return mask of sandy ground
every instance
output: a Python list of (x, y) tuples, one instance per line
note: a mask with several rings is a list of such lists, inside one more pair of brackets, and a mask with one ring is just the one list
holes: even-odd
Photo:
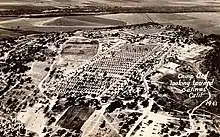
[[(158, 134), (153, 134), (151, 133), (155, 133), (159, 132), (159, 128), (154, 125), (158, 125), (158, 123), (167, 123), (168, 121), (167, 119), (169, 118), (165, 115), (158, 113), (156, 113), (150, 112), (147, 118), (142, 121), (141, 128), (131, 137), (140, 137), (141, 134), (144, 137), (160, 137), (160, 135)], [(148, 126), (144, 123), (146, 123), (150, 120), (151, 120), (154, 122), (152, 123)]]
[(36, 61), (34, 62), (30, 65), (31, 69), (28, 73), (28, 76), (29, 74), (32, 78), (35, 85), (38, 85), (40, 82), (44, 77), (47, 73), (44, 69), (47, 67), (49, 67), (48, 62), (42, 62)]
[[(45, 118), (44, 112), (43, 114), (43, 109), (38, 109), (43, 105), (38, 103), (36, 104), (32, 107), (31, 108), (29, 107), (23, 111), (19, 112), (17, 116), (17, 119), (21, 121), (21, 122), (25, 124), (27, 130), (34, 131), (32, 132), (38, 133), (36, 134), (40, 137), (42, 137), (45, 135), (42, 132), (43, 128), (46, 127), (46, 121), (49, 119)], [(50, 99), (50, 106), (48, 107), (52, 108), (53, 104), (54, 105), (56, 101), (56, 99), (52, 99), (51, 101)], [(56, 122), (52, 124), (53, 126)]]
[(43, 113), (42, 110), (37, 112), (35, 111), (40, 107), (39, 104), (35, 104), (37, 105), (33, 105), (35, 106), (31, 108), (28, 108), (26, 112), (20, 112), (17, 117), (17, 119), (21, 121), (23, 123), (25, 123), (27, 129), (31, 131), (35, 132), (41, 137), (44, 135), (41, 135), (42, 130), (44, 127), (44, 125), (46, 124), (45, 120), (46, 121)]

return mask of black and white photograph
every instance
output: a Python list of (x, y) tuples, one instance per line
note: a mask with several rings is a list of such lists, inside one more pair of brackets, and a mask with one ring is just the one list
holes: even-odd
[(0, 137), (220, 137), (220, 0), (0, 0)]

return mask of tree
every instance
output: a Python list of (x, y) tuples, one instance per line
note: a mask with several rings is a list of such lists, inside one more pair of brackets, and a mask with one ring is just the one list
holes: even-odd
[(45, 126), (42, 132), (43, 133), (47, 132), (47, 128)]
[(47, 67), (46, 66), (45, 71), (49, 71), (50, 69), (51, 68)]
[[(193, 132), (195, 133), (190, 133), (189, 137), (199, 137), (199, 133)], [(212, 135), (212, 137), (213, 137), (213, 136)]]
[(104, 128), (105, 126), (105, 119), (102, 124), (101, 123), (100, 128)]
[(31, 132), (29, 132), (28, 135), (28, 137), (34, 137), (35, 135), (35, 133)]
[(140, 104), (144, 106), (144, 107), (148, 107), (149, 103), (149, 101), (147, 100), (145, 100)]
[(48, 133), (43, 137), (50, 137), (50, 134)]
[(49, 109), (49, 105), (47, 105), (44, 110), (43, 113), (46, 113)]
[(64, 137), (71, 137), (72, 133), (69, 133), (69, 132), (65, 134)]
[(113, 102), (107, 107), (106, 111), (110, 113), (112, 112), (117, 108), (119, 108), (123, 106), (123, 102), (120, 100), (116, 100), (118, 101)]
[(52, 123), (56, 121), (55, 117), (51, 117), (49, 121), (48, 122), (48, 126), (52, 124)]
[(57, 133), (58, 136), (61, 136), (66, 133), (66, 130), (64, 129), (60, 130), (58, 130)]
[(212, 131), (209, 133), (210, 134), (206, 136), (209, 137), (219, 137), (220, 135), (220, 134), (215, 132), (216, 131)]
[(20, 128), (20, 133), (23, 135), (27, 134), (26, 133), (26, 129), (22, 128), (21, 130)]
[(107, 72), (105, 71), (103, 75), (103, 77), (106, 77), (107, 76)]

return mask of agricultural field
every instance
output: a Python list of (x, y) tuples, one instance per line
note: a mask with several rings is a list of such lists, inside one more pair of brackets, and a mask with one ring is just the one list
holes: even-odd
[(74, 107), (70, 107), (66, 112), (59, 120), (57, 123), (57, 125), (59, 125), (64, 128), (71, 129), (75, 128), (76, 129), (80, 129), (84, 123), (90, 116), (94, 111), (94, 109), (87, 107), (83, 107), (85, 108), (81, 107), (73, 106)]
[(91, 16), (70, 16), (66, 17), (63, 17), (47, 23), (43, 25), (50, 26), (99, 26), (116, 25), (124, 25), (127, 23), (123, 23), (125, 22), (115, 20), (102, 18)]
[(20, 18), (10, 19), (6, 19), (4, 16), (2, 19), (1, 17), (0, 26), (1, 26), (5, 28), (14, 29), (18, 29), (27, 30), (33, 27), (38, 26), (39, 26), (45, 22), (49, 20), (49, 21), (54, 18), (30, 18), (32, 19), (26, 18)]
[(146, 13), (131, 13), (133, 14), (129, 13), (118, 13), (120, 14), (115, 14), (101, 15), (95, 16), (98, 17), (108, 19), (116, 20), (126, 22), (128, 24), (137, 24), (141, 23), (140, 24), (142, 23), (151, 22), (151, 21), (147, 15)]
[[(104, 27), (115, 26), (119, 25), (120, 26), (128, 24), (139, 24), (149, 22), (154, 22), (159, 23), (165, 25), (180, 25), (193, 28), (203, 33), (208, 34), (220, 34), (220, 25), (219, 27), (220, 19), (220, 13), (216, 12), (217, 13), (203, 13), (197, 12), (199, 13), (128, 13), (110, 14), (106, 15), (88, 16), (76, 16), (58, 17), (36, 18), (18, 18), (20, 19), (12, 18), (0, 18), (0, 26), (5, 28), (14, 29), (29, 30), (43, 32), (73, 31), (79, 29), (90, 29)], [(1, 31), (1, 36), (5, 33)]]
[(1, 40), (2, 38), (15, 37), (16, 37), (22, 34), (12, 32), (7, 30), (1, 29), (0, 30), (0, 36)]
[(97, 27), (104, 27), (122, 25), (126, 25), (126, 23), (125, 22), (111, 19), (102, 18), (91, 16), (71, 16), (67, 17), (57, 17), (37, 18), (26, 18), (10, 19), (2, 18), (0, 22), (0, 26), (6, 28), (19, 30), (29, 30), (43, 32), (54, 32), (64, 31), (64, 32), (68, 31), (72, 31), (78, 29), (91, 29)]
[(0, 17), (0, 21), (10, 20), (15, 19), (17, 18), (15, 17)]

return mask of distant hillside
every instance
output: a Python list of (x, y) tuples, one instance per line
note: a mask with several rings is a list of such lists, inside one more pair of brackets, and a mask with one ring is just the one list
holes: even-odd
[(83, 6), (126, 6), (153, 6), (155, 5), (160, 6), (162, 5), (182, 6), (209, 5), (220, 5), (220, 1), (219, 3), (217, 0), (176, 0), (134, 0), (19, 0), (19, 2), (16, 0), (1, 0), (0, 3), (3, 3), (8, 4), (13, 3), (17, 5), (20, 4), (24, 5), (25, 4), (31, 5), (36, 5), (57, 6), (64, 7)]
[(204, 62), (203, 60), (202, 68), (203, 72), (205, 72), (209, 71), (209, 72), (213, 78), (214, 77), (216, 80), (214, 81), (218, 83), (215, 85), (220, 87), (220, 35), (211, 34), (211, 35), (206, 36), (203, 38), (199, 40), (198, 39), (199, 43), (201, 43), (205, 45), (212, 46), (213, 48), (213, 49), (209, 51), (205, 57)]
[(7, 17), (5, 16), (13, 17), (17, 17), (15, 16), (22, 17), (43, 17), (62, 16), (66, 16), (70, 15), (74, 16), (79, 15), (86, 15), (97, 14), (95, 15), (103, 14), (124, 13), (178, 13), (197, 12), (220, 12), (220, 6), (171, 6), (161, 6), (163, 5), (157, 6), (148, 6), (150, 5), (138, 7), (140, 6), (132, 7), (125, 5), (127, 6), (97, 6), (99, 5), (93, 6), (87, 6), (62, 8), (54, 7), (45, 7), (20, 5), (16, 6), (8, 6), (0, 5), (0, 8), (4, 9), (0, 12), (0, 16)]

